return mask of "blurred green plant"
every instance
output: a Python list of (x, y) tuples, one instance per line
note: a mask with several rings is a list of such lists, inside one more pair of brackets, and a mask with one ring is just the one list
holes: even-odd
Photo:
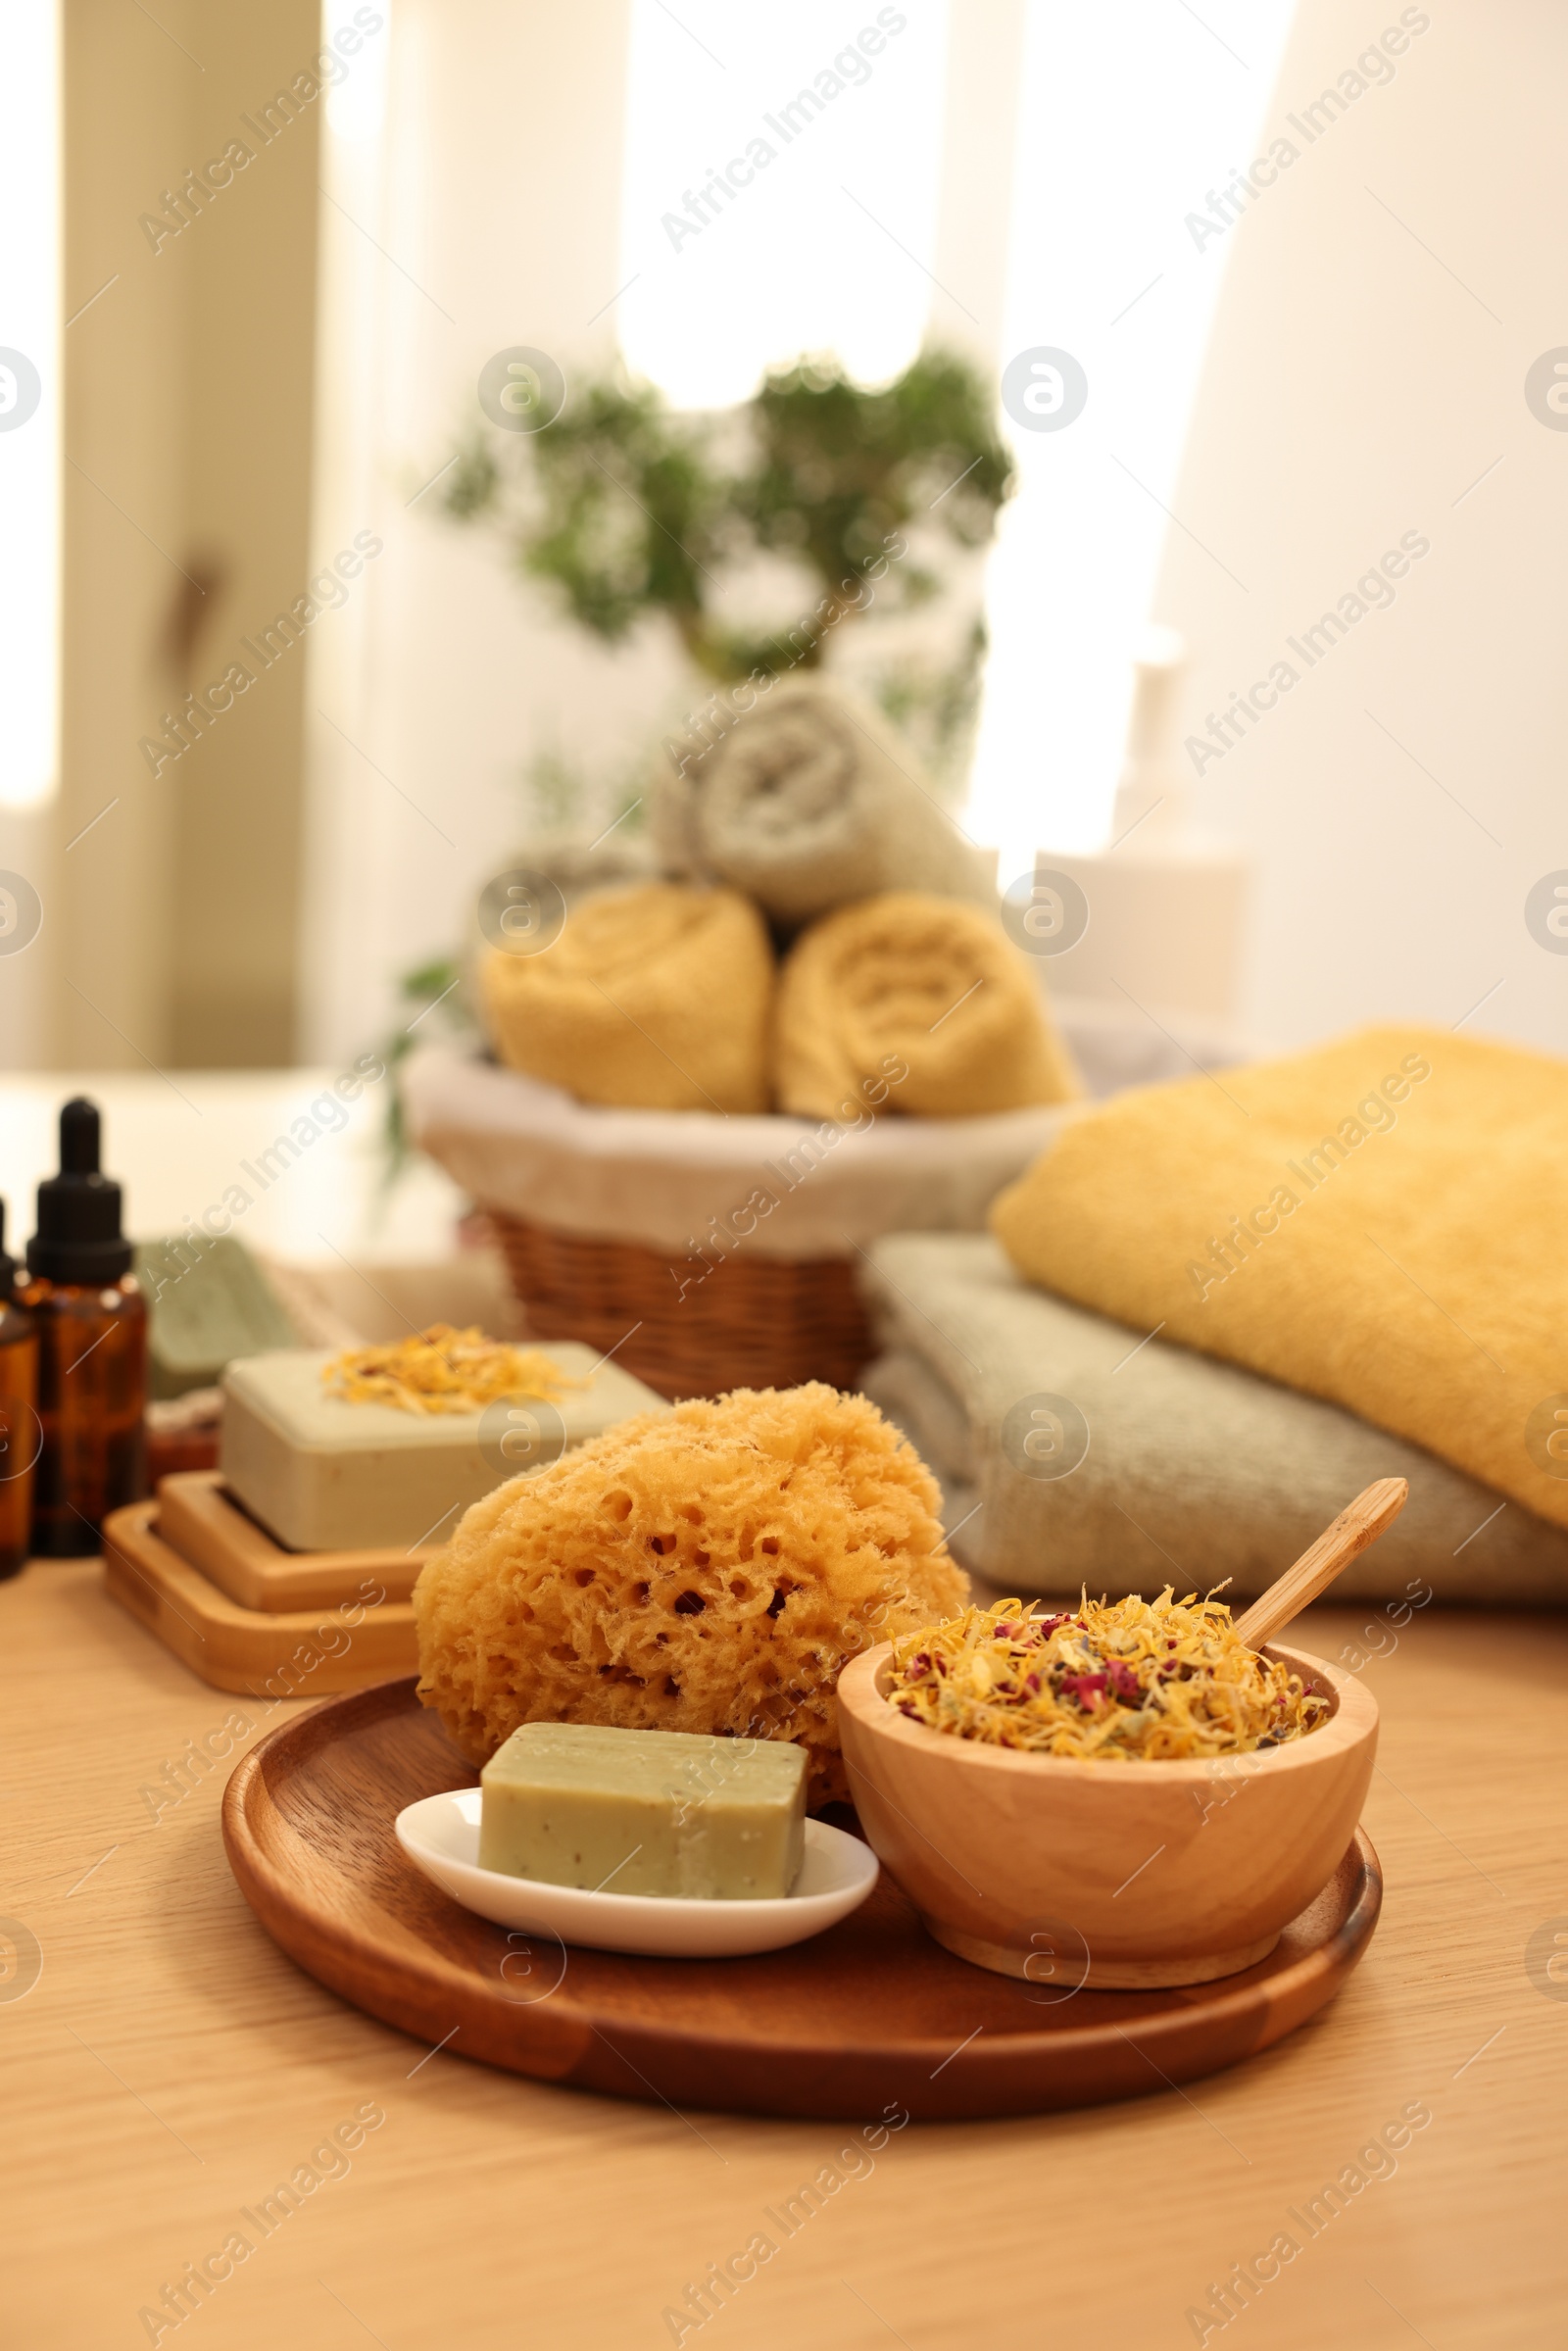
[(879, 707), (900, 731), (918, 744), (939, 786), (956, 791), (979, 714), (981, 672), (989, 639), (983, 618), (975, 616), (955, 661), (945, 667), (910, 658), (883, 667), (874, 689)]
[[(581, 385), (554, 424), (534, 436), (479, 431), (461, 450), (444, 500), (454, 519), (489, 521), (500, 529), (522, 575), (553, 585), (573, 619), (608, 645), (621, 643), (645, 613), (662, 613), (698, 670), (719, 683), (820, 661), (827, 626), (803, 655), (784, 639), (793, 612), (773, 635), (729, 627), (715, 610), (729, 575), (760, 552), (794, 558), (809, 572), (835, 622), (858, 612), (843, 586), (908, 524), (968, 550), (985, 546), (1011, 486), (1011, 460), (996, 429), (993, 397), (981, 377), (956, 354), (922, 353), (891, 385), (872, 391), (855, 384), (835, 359), (807, 358), (769, 373), (759, 392), (737, 411), (678, 416), (653, 388), (607, 376)], [(938, 575), (912, 557), (890, 570), (877, 591), (883, 612), (906, 611), (937, 592)]]
[(415, 1032), (430, 1014), (451, 1033), (472, 1027), (472, 1014), (465, 1000), (462, 965), (457, 957), (437, 957), (399, 976), (398, 994), (405, 1005), (423, 1007), (415, 1013), (411, 1023), (394, 1029), (376, 1048), (389, 1076), (381, 1138), (384, 1155), (382, 1190), (390, 1190), (413, 1158), (399, 1080), (400, 1065), (420, 1040)]
[(613, 834), (623, 843), (634, 838), (646, 824), (645, 803), (646, 779), (643, 761), (593, 768), (552, 747), (535, 752), (514, 777), (519, 805), (518, 839), (552, 849), (568, 840), (580, 853), (589, 830), (600, 837)]

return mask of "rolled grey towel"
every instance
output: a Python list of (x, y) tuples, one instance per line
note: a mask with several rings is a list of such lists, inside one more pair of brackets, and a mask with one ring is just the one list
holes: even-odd
[[(1167, 1583), (1200, 1593), (1228, 1579), (1227, 1601), (1255, 1596), (1375, 1478), (1399, 1475), (1410, 1483), (1403, 1514), (1335, 1584), (1333, 1599), (1421, 1603), (1421, 1592), (1445, 1601), (1542, 1607), (1568, 1601), (1568, 1537), (1452, 1467), (1339, 1408), (1210, 1357), (1135, 1333), (1022, 1282), (994, 1240), (975, 1235), (903, 1234), (872, 1244), (864, 1279), (888, 1353), (866, 1373), (866, 1385), (936, 1466), (971, 1475), (981, 1509), (956, 1543), (964, 1562), (1007, 1593), (1152, 1592)], [(1037, 1405), (1065, 1425), (1061, 1397), (1083, 1417), (1089, 1447), (1066, 1475), (1038, 1474), (1054, 1466), (1049, 1439), (1032, 1461), (1023, 1447)], [(925, 1377), (911, 1376), (907, 1357), (918, 1356)], [(967, 1455), (955, 1427), (967, 1423)]]
[(721, 734), (687, 733), (666, 744), (650, 791), (650, 817), (655, 848), (669, 874), (725, 883), (753, 896), (779, 924), (796, 927), (846, 903), (892, 891), (910, 890), (994, 903), (995, 888), (987, 857), (966, 840), (936, 796), (915, 756), (875, 713), (833, 685), (794, 678), (774, 685)]

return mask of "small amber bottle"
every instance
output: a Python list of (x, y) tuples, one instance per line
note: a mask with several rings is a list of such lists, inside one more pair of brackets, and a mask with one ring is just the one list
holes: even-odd
[(20, 1300), (36, 1322), (38, 1335), (38, 1406), (44, 1437), (34, 1484), (33, 1550), (43, 1556), (84, 1555), (98, 1550), (100, 1522), (108, 1512), (139, 1497), (144, 1490), (147, 1318), (145, 1299), (130, 1270), (133, 1250), (122, 1232), (122, 1187), (100, 1173), (100, 1119), (96, 1105), (81, 1097), (66, 1102), (60, 1116), (60, 1173), (37, 1186), (37, 1231), (27, 1246), (28, 1280)]
[(4, 1249), (5, 1205), (0, 1200), (0, 1581), (17, 1574), (29, 1557), (34, 1474), (41, 1444), (41, 1426), (36, 1408), (38, 1350), (36, 1325), (16, 1300), (18, 1267)]

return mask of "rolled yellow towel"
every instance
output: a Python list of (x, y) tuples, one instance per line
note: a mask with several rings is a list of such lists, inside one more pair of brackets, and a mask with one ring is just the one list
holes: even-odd
[(1430, 1451), (1556, 1526), (1568, 1526), (1568, 1268), (1560, 1243), (1568, 1176), (1568, 1062), (1440, 1029), (1373, 1028), (1291, 1058), (1128, 1094), (1074, 1120), (1032, 1169), (997, 1199), (992, 1226), (1021, 1273), (1065, 1298), (1338, 1404)]
[(797, 943), (782, 967), (776, 1017), (775, 1081), (781, 1109), (816, 1119), (856, 1118), (860, 1089), (882, 1084), (890, 1110), (936, 1117), (976, 1115), (1072, 1099), (1081, 1090), (1069, 1056), (1051, 1027), (1033, 973), (989, 912), (956, 901), (912, 893), (892, 893), (841, 908), (814, 924)]
[(774, 977), (771, 943), (757, 907), (737, 893), (655, 883), (593, 895), (571, 910), (552, 947), (531, 956), (489, 949), (479, 970), (485, 1016), (497, 1053), (505, 1064), (600, 1105), (755, 1113), (768, 1107), (767, 1040)]

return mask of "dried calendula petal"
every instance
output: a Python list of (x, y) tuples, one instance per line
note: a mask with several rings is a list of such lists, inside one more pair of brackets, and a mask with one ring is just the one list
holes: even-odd
[(1268, 1748), (1307, 1735), (1328, 1718), (1331, 1706), (1283, 1664), (1260, 1655), (1239, 1640), (1227, 1605), (1211, 1597), (1176, 1599), (1169, 1585), (1152, 1603), (1133, 1595), (1113, 1603), (1083, 1598), (1073, 1613), (1032, 1614), (1011, 1598), (895, 1640), (889, 1703), (910, 1719), (953, 1735), (1008, 1747), (1095, 1760), (1178, 1760)]
[(406, 1340), (346, 1350), (322, 1368), (322, 1381), (328, 1393), (345, 1400), (382, 1402), (416, 1414), (467, 1414), (501, 1398), (526, 1397), (552, 1401), (561, 1394), (590, 1384), (563, 1372), (545, 1352), (488, 1339), (477, 1325), (463, 1329), (436, 1323)]

